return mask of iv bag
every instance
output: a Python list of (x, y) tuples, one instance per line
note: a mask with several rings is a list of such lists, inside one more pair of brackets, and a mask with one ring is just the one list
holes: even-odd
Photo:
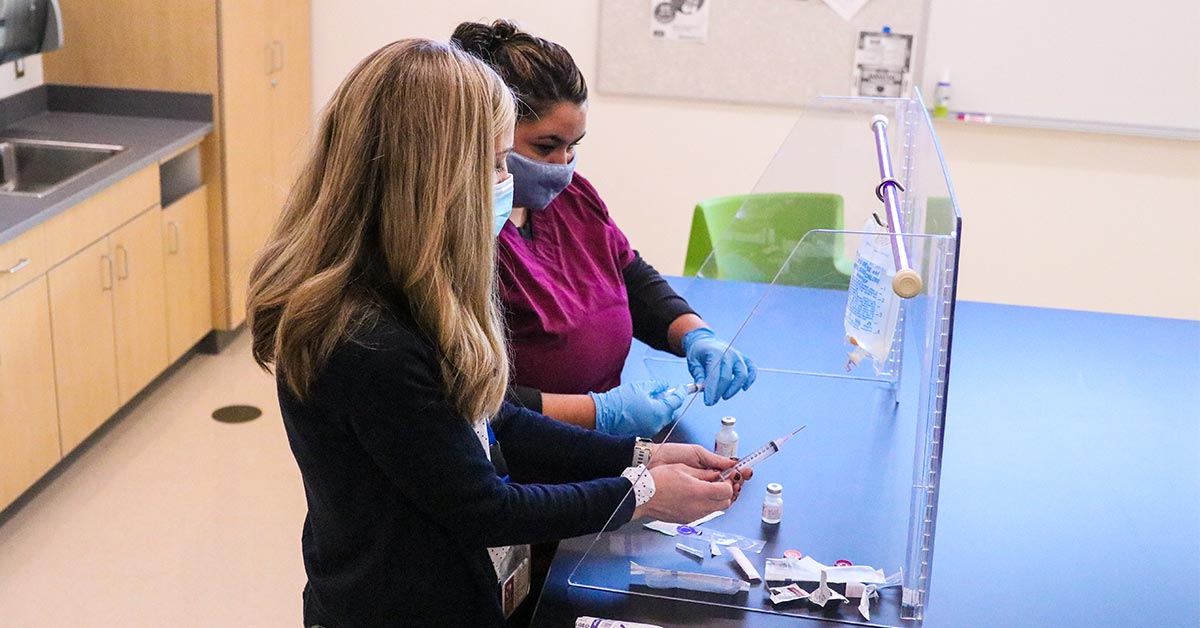
[(863, 236), (858, 248), (849, 287), (844, 324), (847, 340), (856, 347), (849, 355), (846, 367), (848, 371), (868, 357), (872, 359), (875, 372), (880, 375), (892, 345), (899, 313), (899, 298), (892, 289), (892, 280), (896, 272), (892, 254), (890, 236), (872, 219), (868, 219), (863, 230), (872, 234)]

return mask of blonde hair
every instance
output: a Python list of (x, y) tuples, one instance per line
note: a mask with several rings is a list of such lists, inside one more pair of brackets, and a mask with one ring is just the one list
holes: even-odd
[(399, 40), (380, 49), (361, 62), (342, 83), (324, 111), (315, 147), (251, 273), (248, 306), (254, 358), (266, 370), (273, 364), (291, 392), (303, 400), (332, 352), (389, 307), (404, 307), (437, 349), (445, 394), (453, 406), (471, 422), (494, 414), (502, 401), (508, 380), (507, 353), (497, 303), (491, 205), (496, 137), (515, 123), (515, 102), (501, 79), (485, 64), (450, 45), (428, 40)]

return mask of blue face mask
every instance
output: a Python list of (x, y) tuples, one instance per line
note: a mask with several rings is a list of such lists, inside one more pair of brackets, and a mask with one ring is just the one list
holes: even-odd
[(552, 164), (530, 159), (513, 152), (507, 156), (508, 171), (521, 180), (521, 185), (515, 187), (514, 206), (537, 210), (543, 209), (553, 201), (571, 182), (578, 157), (577, 151), (568, 164)]
[(512, 212), (514, 193), (514, 176), (510, 175), (504, 180), (493, 185), (493, 212), (494, 220), (493, 227), (494, 237), (499, 235)]

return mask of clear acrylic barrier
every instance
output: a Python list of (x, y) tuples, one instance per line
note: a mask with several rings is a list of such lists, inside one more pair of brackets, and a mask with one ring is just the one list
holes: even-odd
[[(713, 237), (713, 253), (681, 292), (717, 333), (755, 361), (760, 373), (752, 389), (709, 408), (696, 395), (660, 440), (712, 445), (722, 416), (736, 416), (740, 455), (807, 424), (778, 454), (757, 466), (739, 501), (723, 515), (703, 525), (702, 534), (668, 536), (634, 521), (613, 532), (599, 534), (568, 580), (574, 586), (861, 625), (920, 626), (931, 570), (961, 219), (932, 128), (919, 96), (909, 99), (829, 99), (815, 121), (800, 120), (757, 185), (753, 193), (800, 191), (837, 194), (846, 200), (845, 222), (855, 228), (811, 229), (794, 244), (779, 241), (781, 231), (743, 207), (725, 230)], [(845, 323), (850, 265), (867, 232), (860, 229), (872, 212), (884, 210), (873, 194), (879, 180), (869, 123), (879, 112), (888, 116), (894, 174), (904, 187), (900, 200), (912, 265), (923, 280), (923, 293), (901, 302), (892, 351), (878, 368), (869, 360), (848, 371)], [(751, 563), (765, 577), (765, 561), (793, 550), (831, 567), (839, 559), (880, 569), (900, 585), (879, 589), (879, 598), (869, 605), (870, 621), (859, 611), (857, 598), (820, 607), (803, 600), (773, 605), (766, 589), (782, 582), (753, 582), (749, 591), (731, 595), (649, 587), (631, 580), (629, 564), (744, 579), (727, 551), (711, 557), (707, 540), (713, 530), (766, 542), (760, 553), (746, 552)], [(643, 364), (650, 377), (681, 384), (691, 381), (683, 359), (648, 349)], [(783, 485), (783, 521), (777, 525), (760, 522), (765, 486), (775, 481)], [(737, 260), (752, 259), (758, 274), (773, 248), (781, 248), (773, 278), (739, 277)], [(704, 558), (693, 557), (675, 547), (682, 542), (702, 551)], [(811, 592), (817, 583), (804, 581), (798, 586)], [(830, 584), (835, 591), (846, 592), (843, 584)]]

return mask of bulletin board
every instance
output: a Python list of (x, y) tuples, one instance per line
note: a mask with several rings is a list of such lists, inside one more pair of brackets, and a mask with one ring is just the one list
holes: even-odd
[(920, 85), (927, 0), (871, 0), (847, 21), (821, 0), (708, 0), (709, 28), (705, 41), (664, 39), (652, 36), (653, 4), (648, 0), (603, 0), (600, 5), (598, 88), (601, 93), (621, 94), (802, 107), (821, 95), (850, 95), (859, 32), (878, 32), (886, 26), (896, 33), (913, 35), (913, 85)]

